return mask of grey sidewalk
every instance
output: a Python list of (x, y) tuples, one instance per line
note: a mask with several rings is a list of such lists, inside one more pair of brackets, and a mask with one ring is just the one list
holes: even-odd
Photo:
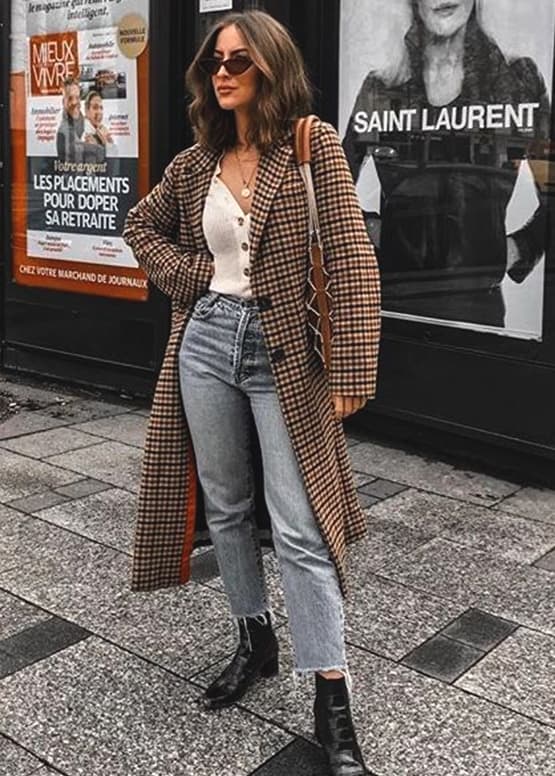
[[(312, 685), (294, 687), (291, 675), (291, 650), (281, 590), (273, 554), (264, 557), (281, 644), (280, 676), (257, 683), (238, 705), (210, 715), (193, 702), (234, 652), (235, 634), (211, 551), (197, 553), (193, 583), (148, 594), (128, 590), (129, 563), (142, 445), (149, 411), (125, 398), (108, 403), (93, 394), (0, 376), (0, 776), (61, 773), (70, 776), (316, 776), (326, 773), (312, 734)], [(370, 529), (368, 538), (353, 546), (350, 557), (352, 593), (346, 609), (348, 655), (354, 682), (354, 718), (368, 765), (377, 776), (555, 776), (555, 492), (521, 485), (357, 437), (350, 437), (350, 451)]]

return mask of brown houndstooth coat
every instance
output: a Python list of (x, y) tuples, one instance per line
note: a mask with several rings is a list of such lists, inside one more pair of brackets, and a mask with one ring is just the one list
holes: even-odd
[[(349, 170), (336, 130), (327, 123), (316, 121), (312, 129), (313, 173), (333, 302), (332, 365), (328, 379), (311, 345), (306, 323), (307, 233), (308, 212), (305, 189), (293, 154), (292, 133), (275, 145), (260, 159), (251, 213), (250, 252), (252, 294), (260, 300), (262, 327), (270, 357), (278, 395), (315, 515), (336, 567), (343, 596), (347, 595), (345, 560), (347, 544), (366, 535), (366, 520), (358, 502), (341, 422), (335, 419), (331, 394), (373, 397), (375, 388), (379, 336), (379, 279), (375, 256), (367, 235)], [(172, 310), (171, 330), (152, 405), (145, 446), (133, 558), (131, 589), (148, 590), (185, 583), (190, 577), (191, 549), (210, 542), (203, 511), (202, 491), (196, 473), (194, 455), (181, 402), (178, 368), (178, 352), (193, 303), (209, 286), (213, 264), (202, 230), (203, 207), (218, 155), (197, 144), (177, 155), (167, 168), (161, 182), (129, 212), (123, 236), (151, 281), (170, 297)], [(262, 467), (257, 437), (253, 429), (256, 476), (256, 517), (262, 546), (272, 546), (271, 526), (261, 487)]]

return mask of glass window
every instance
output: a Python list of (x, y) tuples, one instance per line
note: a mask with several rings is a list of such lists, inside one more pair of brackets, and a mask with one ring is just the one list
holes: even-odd
[(533, 14), (528, 4), (505, 0), (401, 0), (391, 3), (380, 0), (341, 0), (340, 95), (340, 130), (370, 234), (376, 245), (382, 274), (384, 315), (530, 339), (541, 339), (547, 216), (546, 198), (554, 183), (550, 161), (553, 152), (549, 138), (555, 17), (553, 0), (535, 0)]

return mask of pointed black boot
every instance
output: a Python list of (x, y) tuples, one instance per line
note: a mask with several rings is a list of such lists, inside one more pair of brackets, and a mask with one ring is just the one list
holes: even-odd
[(357, 742), (352, 720), (347, 686), (344, 677), (333, 679), (327, 679), (316, 672), (316, 696), (314, 704), (315, 726), (315, 735), (324, 750), (329, 766), (331, 776), (362, 776), (368, 774), (360, 748)]
[(207, 710), (212, 710), (230, 705), (238, 700), (243, 696), (250, 685), (259, 677), (269, 677), (278, 674), (278, 643), (271, 624), (270, 612), (266, 612), (267, 623), (262, 623), (255, 617), (248, 617), (238, 620), (239, 630), (239, 644), (231, 662), (217, 678), (207, 688), (202, 699), (202, 705)]

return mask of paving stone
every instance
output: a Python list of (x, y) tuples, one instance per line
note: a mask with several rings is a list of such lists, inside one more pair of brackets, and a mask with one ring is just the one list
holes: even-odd
[(376, 505), (368, 509), (368, 532), (366, 536), (350, 545), (348, 549), (347, 562), (351, 577), (354, 578), (363, 571), (378, 571), (385, 565), (392, 562), (397, 558), (402, 558), (412, 553), (415, 549), (428, 541), (428, 536), (417, 530), (412, 529), (389, 519), (384, 519), (373, 512), (380, 507)]
[(41, 542), (44, 538), (44, 530), (41, 530), (34, 518), (22, 514), (5, 506), (0, 505), (0, 569), (3, 574), (14, 568), (20, 568), (27, 563), (31, 563), (41, 551), (40, 545), (33, 546), (32, 542), (35, 540)]
[(51, 615), (48, 613), (4, 591), (0, 590), (0, 640), (6, 639), (12, 635), (32, 626), (49, 619)]
[(476, 549), (456, 545), (441, 538), (436, 538), (417, 548), (405, 558), (400, 558), (380, 569), (380, 575), (414, 588), (466, 606), (474, 606), (509, 620), (555, 634), (555, 597), (553, 593), (553, 578), (550, 572), (519, 564)]
[(518, 624), (474, 608), (465, 612), (441, 631), (442, 634), (456, 640), (483, 651), (489, 651), (509, 635), (517, 628)]
[(54, 418), (63, 419), (66, 424), (75, 424), (82, 423), (100, 418), (109, 417), (114, 417), (121, 414), (128, 413), (132, 408), (127, 404), (120, 404), (92, 399), (77, 399), (66, 404), (45, 408), (43, 412)]
[(457, 521), (457, 515), (460, 510), (473, 511), (478, 507), (463, 502), (434, 494), (420, 491), (410, 488), (393, 496), (386, 501), (375, 506), (370, 513), (372, 517), (391, 521), (404, 526), (411, 530), (416, 531), (423, 537), (430, 539), (446, 530)]
[(131, 552), (137, 505), (135, 493), (116, 488), (111, 488), (79, 498), (37, 511), (36, 515), (42, 519), (124, 552)]
[(109, 489), (111, 486), (107, 483), (95, 479), (85, 478), (65, 486), (57, 487), (56, 491), (61, 494), (74, 499), (80, 498)]
[(519, 628), (456, 682), (458, 686), (491, 700), (522, 714), (530, 716), (547, 725), (555, 726), (555, 638), (524, 628)]
[(213, 549), (198, 552), (191, 558), (191, 578), (198, 582), (212, 580), (219, 575), (219, 570), (215, 553)]
[(483, 656), (483, 652), (460, 642), (452, 640), (440, 635), (436, 635), (414, 649), (403, 658), (401, 664), (444, 682), (452, 682), (467, 670), (472, 665)]
[[(7, 581), (11, 574), (24, 576), (36, 574), (37, 587), (42, 579), (41, 571), (51, 574), (53, 599), (49, 597), (44, 600), (56, 600), (54, 582), (58, 575), (64, 578), (65, 573), (69, 574), (65, 584), (68, 594), (72, 594), (70, 588), (74, 583), (76, 593), (80, 583), (88, 584), (87, 575), (105, 559), (108, 563), (116, 553), (97, 543), (88, 541), (66, 530), (59, 528), (39, 519), (22, 515), (3, 506), (0, 510), (0, 557), (1, 579)], [(0, 586), (9, 587), (0, 581)], [(40, 605), (36, 598), (32, 601)]]
[(377, 479), (369, 483), (363, 485), (359, 490), (363, 493), (373, 496), (377, 499), (385, 499), (395, 495), (405, 490), (407, 486), (396, 483), (389, 480)]
[(101, 437), (111, 439), (142, 448), (144, 444), (148, 419), (144, 416), (138, 413), (127, 413), (120, 414), (115, 417), (101, 418), (83, 423), (73, 425), (72, 430), (74, 429)]
[(29, 776), (34, 775), (41, 766), (41, 762), (31, 754), (21, 747), (6, 738), (0, 734), (0, 776)]
[(0, 650), (0, 679), (16, 672), (22, 668), (27, 664), (27, 661), (21, 656), (5, 653)]
[(545, 570), (555, 572), (555, 549), (547, 553), (543, 556), (535, 561), (534, 565)]
[(379, 499), (377, 498), (359, 491), (358, 498), (360, 504), (363, 509), (367, 509), (377, 503), (378, 503)]
[(3, 441), (0, 447), (34, 458), (42, 458), (99, 443), (99, 439), (93, 435), (84, 433), (65, 426), (26, 435)]
[(38, 511), (61, 503), (67, 501), (67, 497), (56, 491), (49, 490), (42, 493), (7, 502), (8, 507), (30, 514)]
[(142, 451), (133, 446), (127, 445), (114, 441), (109, 441), (98, 444), (88, 448), (56, 455), (45, 459), (48, 463), (100, 480), (107, 482), (115, 486), (138, 492), (142, 457)]
[(21, 412), (8, 415), (0, 424), (0, 440), (5, 440), (65, 425), (65, 420), (56, 418), (42, 412)]
[(351, 575), (351, 592), (345, 603), (345, 638), (351, 643), (393, 660), (399, 660), (410, 650), (429, 638), (460, 613), (461, 607), (395, 583), (364, 570), (360, 564), (358, 573)]
[(34, 625), (22, 631), (0, 641), (0, 652), (17, 659), (20, 665), (17, 670), (21, 667), (36, 662), (81, 640), (90, 636), (89, 632), (73, 623), (57, 617), (50, 617), (49, 619)]
[(501, 555), (519, 562), (528, 563), (540, 557), (549, 549), (555, 546), (555, 527), (534, 522), (502, 512), (433, 494), (409, 489), (372, 508), (371, 514), (400, 523), (431, 538), (438, 534), (447, 539)]
[(499, 506), (503, 511), (518, 514), (531, 519), (552, 524), (555, 524), (555, 492), (553, 489), (526, 487), (521, 489), (516, 493), (503, 500)]
[(222, 592), (195, 582), (151, 592), (130, 591), (130, 572), (128, 556), (35, 518), (22, 518), (26, 529), (20, 532), (18, 556), (26, 559), (0, 574), (0, 586), (60, 617), (67, 619), (132, 651), (187, 677), (232, 651), (236, 643), (236, 625), (230, 616), (227, 598)]
[(459, 513), (457, 522), (441, 534), (447, 539), (494, 553), (505, 558), (522, 563), (530, 563), (542, 556), (549, 549), (555, 546), (555, 527), (532, 522), (500, 511), (496, 513), (486, 509), (474, 508), (478, 510), (471, 516), (463, 510)]
[(350, 457), (354, 469), (386, 479), (392, 478), (399, 483), (487, 506), (497, 503), (503, 498), (517, 491), (521, 486), (474, 471), (458, 469), (449, 464), (409, 453), (405, 451), (368, 442), (349, 448)]
[(91, 637), (2, 680), (2, 706), (0, 710), (0, 729), (47, 758), (55, 766), (75, 776), (151, 776), (214, 776), (246, 776), (292, 740), (290, 735), (236, 707), (226, 709), (223, 714), (203, 711), (196, 701), (200, 691), (173, 675), (96, 638)]
[(371, 475), (360, 472), (353, 471), (353, 476), (356, 489), (377, 479), (371, 476)]
[[(355, 727), (368, 769), (382, 776), (487, 776), (554, 776), (555, 731), (476, 696), (462, 692), (453, 685), (443, 683), (420, 674), (413, 670), (348, 645), (347, 656), (353, 680), (352, 710)], [(278, 629), (280, 645), (280, 676), (259, 681), (250, 688), (242, 700), (243, 706), (314, 742), (312, 706), (314, 695), (313, 677), (295, 684), (291, 674), (291, 651), (286, 627)], [(202, 683), (205, 687), (224, 666), (224, 661), (203, 674)]]
[(297, 738), (255, 771), (251, 776), (292, 776), (292, 774), (302, 774), (302, 776), (320, 776), (327, 771), (326, 759), (321, 748), (299, 738)]
[(0, 470), (2, 474), (0, 481), (0, 502), (10, 502), (20, 498), (41, 493), (47, 490), (73, 482), (81, 478), (73, 472), (42, 461), (37, 461), (10, 451), (0, 449)]

